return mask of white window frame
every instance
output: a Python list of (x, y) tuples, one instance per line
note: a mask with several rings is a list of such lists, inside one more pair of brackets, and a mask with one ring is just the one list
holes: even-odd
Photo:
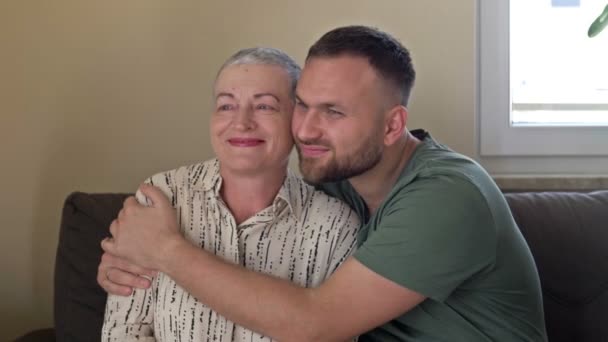
[[(608, 164), (608, 127), (557, 127), (511, 126), (510, 118), (509, 45), (509, 0), (477, 0), (478, 18), (477, 32), (478, 70), (477, 98), (479, 127), (479, 152), (481, 159), (499, 157), (530, 157), (534, 156), (553, 157), (555, 163), (560, 164), (557, 157), (573, 158), (590, 157), (590, 168), (596, 173), (604, 173), (608, 172), (605, 168)], [(608, 32), (601, 32), (605, 37)], [(605, 38), (600, 36), (591, 39)]]

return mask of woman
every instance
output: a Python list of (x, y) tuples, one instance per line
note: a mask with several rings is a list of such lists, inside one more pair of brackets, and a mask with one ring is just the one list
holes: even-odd
[[(254, 48), (239, 51), (225, 62), (218, 74), (214, 87), (215, 107), (210, 126), (211, 143), (218, 158), (154, 175), (146, 182), (161, 189), (177, 211), (177, 220), (183, 234), (190, 242), (231, 262), (308, 287), (318, 286), (354, 251), (359, 223), (358, 218), (347, 205), (309, 186), (288, 170), (289, 154), (293, 146), (290, 128), (295, 96), (294, 92), (300, 69), (290, 57), (277, 49)], [(230, 322), (191, 296), (166, 275), (161, 273), (153, 279), (151, 288), (145, 290), (137, 289), (128, 297), (110, 295), (107, 302), (102, 341), (272, 341), (271, 337), (263, 336)], [(136, 198), (143, 204), (148, 200), (139, 191)]]

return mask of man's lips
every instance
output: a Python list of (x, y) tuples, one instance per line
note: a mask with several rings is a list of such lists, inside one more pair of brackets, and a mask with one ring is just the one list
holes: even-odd
[(258, 146), (264, 143), (265, 141), (261, 139), (251, 138), (230, 138), (232, 139), (228, 139), (228, 143), (232, 145), (232, 146), (241, 147), (253, 147)]
[(299, 149), (302, 156), (307, 157), (319, 157), (321, 156), (330, 150), (329, 148), (323, 146), (315, 145), (301, 145), (303, 144), (299, 145)]

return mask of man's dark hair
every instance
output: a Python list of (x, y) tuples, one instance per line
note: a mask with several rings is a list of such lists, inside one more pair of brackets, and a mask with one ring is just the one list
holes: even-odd
[(316, 57), (336, 57), (342, 55), (349, 55), (367, 58), (368, 62), (378, 73), (380, 77), (388, 81), (398, 89), (401, 96), (401, 104), (407, 106), (415, 78), (415, 73), (409, 51), (397, 40), (389, 34), (374, 28), (363, 26), (346, 26), (334, 29), (326, 33), (315, 43), (309, 49), (306, 61)]

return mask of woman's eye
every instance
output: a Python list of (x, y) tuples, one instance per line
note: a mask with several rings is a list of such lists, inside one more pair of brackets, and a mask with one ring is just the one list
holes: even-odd
[(218, 107), (218, 111), (227, 111), (233, 109), (233, 106), (229, 104), (223, 104), (225, 105), (221, 105)]
[(269, 105), (264, 104), (260, 104), (256, 106), (256, 109), (260, 110), (269, 111), (274, 111), (275, 109), (275, 108)]

